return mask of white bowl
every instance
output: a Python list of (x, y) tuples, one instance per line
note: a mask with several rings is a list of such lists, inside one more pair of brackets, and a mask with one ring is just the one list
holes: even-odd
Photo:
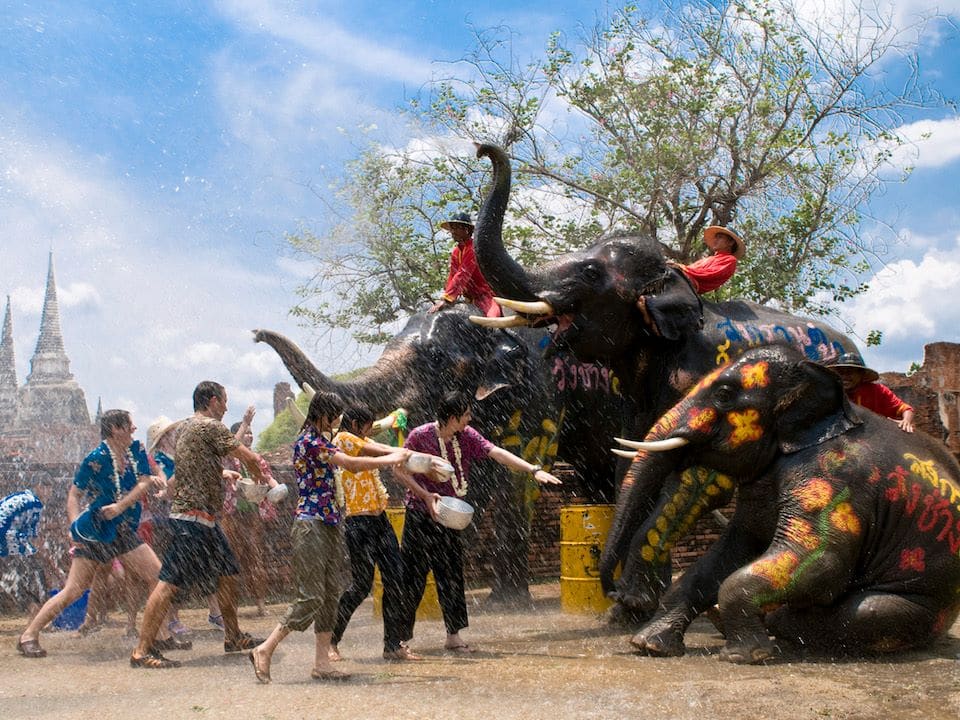
[(454, 471), (453, 465), (439, 457), (434, 457), (431, 459), (433, 467), (437, 473), (446, 479), (448, 479), (453, 475)]
[(287, 496), (289, 491), (286, 485), (281, 483), (272, 488), (267, 492), (266, 496), (269, 501), (274, 504), (278, 504), (284, 500)]
[(432, 463), (432, 458), (430, 455), (422, 453), (413, 453), (408, 458), (406, 462), (406, 468), (411, 472), (420, 474), (424, 474), (430, 471)]
[(449, 497), (445, 496), (440, 499), (438, 503), (438, 522), (446, 527), (457, 530), (461, 530), (467, 527), (470, 523), (474, 514), (474, 510), (472, 506), (464, 501), (454, 497)]
[(260, 503), (267, 495), (270, 488), (266, 485), (260, 484), (253, 480), (248, 478), (242, 478), (237, 481), (237, 485), (243, 497), (248, 501), (254, 503)]

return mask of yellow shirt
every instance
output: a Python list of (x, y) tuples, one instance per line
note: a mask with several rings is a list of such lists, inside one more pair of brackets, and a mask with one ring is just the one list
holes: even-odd
[[(387, 508), (388, 495), (380, 479), (378, 470), (363, 470), (355, 473), (339, 467), (340, 480), (345, 502), (345, 516), (360, 515), (377, 515)], [(359, 456), (366, 443), (365, 439), (345, 431), (341, 431), (334, 437), (333, 442), (339, 450), (350, 456)]]

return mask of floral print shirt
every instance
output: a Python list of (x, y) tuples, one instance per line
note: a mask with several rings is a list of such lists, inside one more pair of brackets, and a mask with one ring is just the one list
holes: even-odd
[(338, 525), (341, 520), (341, 512), (336, 499), (336, 483), (334, 467), (329, 461), (337, 452), (338, 448), (311, 427), (307, 427), (293, 446), (293, 463), (296, 474), (299, 494), (296, 517), (302, 519), (317, 519), (329, 525)]
[[(111, 454), (105, 440), (84, 458), (76, 472), (73, 483), (78, 489), (84, 492), (89, 504), (99, 500), (105, 500), (116, 503), (121, 497), (117, 495), (113, 477), (114, 468)], [(152, 474), (144, 447), (139, 440), (135, 440), (128, 449), (136, 466), (132, 467), (128, 463), (118, 475), (122, 496), (135, 487), (139, 476)], [(125, 522), (134, 530), (138, 527), (142, 511), (141, 502), (136, 502), (123, 513)]]
[[(338, 469), (341, 485), (344, 493), (346, 516), (365, 514), (370, 515), (378, 515), (386, 509), (388, 501), (388, 495), (380, 479), (378, 470), (363, 470), (355, 472), (344, 469)], [(360, 456), (367, 439), (342, 430), (334, 437), (333, 442), (339, 450), (348, 455), (356, 457)]]

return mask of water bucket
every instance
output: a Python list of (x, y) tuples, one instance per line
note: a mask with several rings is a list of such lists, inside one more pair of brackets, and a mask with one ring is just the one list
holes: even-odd
[[(62, 630), (76, 630), (83, 624), (86, 614), (89, 595), (90, 590), (87, 590), (71, 604), (66, 607), (52, 622), (53, 627)], [(48, 592), (51, 597), (58, 593), (59, 589), (53, 589)]]
[(603, 594), (599, 577), (599, 562), (603, 547), (612, 522), (615, 505), (579, 505), (561, 508), (560, 521), (561, 536), (560, 549), (560, 593), (561, 609), (565, 612), (579, 614), (600, 614), (612, 605), (612, 601)]
[[(435, 581), (431, 570), (427, 576), (424, 594), (416, 613), (416, 619), (421, 620), (441, 619), (442, 615), (438, 599)], [(383, 587), (379, 568), (375, 569), (373, 591), (373, 611), (374, 617), (382, 617), (382, 599)], [(385, 511), (398, 539), (401, 540), (405, 517), (405, 510), (401, 508), (389, 508)]]

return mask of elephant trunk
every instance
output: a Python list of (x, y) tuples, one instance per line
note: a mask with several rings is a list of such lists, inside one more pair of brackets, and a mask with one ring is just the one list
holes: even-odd
[(271, 346), (278, 354), (300, 389), (307, 382), (314, 390), (338, 393), (345, 402), (354, 402), (365, 406), (378, 415), (387, 413), (398, 407), (410, 407), (409, 393), (412, 389), (402, 378), (403, 368), (407, 366), (409, 359), (402, 357), (404, 350), (384, 353), (373, 366), (357, 377), (347, 382), (336, 381), (321, 372), (294, 342), (282, 335), (268, 330), (254, 330), (254, 342), (263, 342)]
[[(654, 511), (659, 501), (666, 477), (676, 469), (678, 454), (683, 451), (676, 449), (664, 452), (649, 452), (645, 450), (638, 450), (621, 484), (614, 518), (601, 557), (599, 566), (601, 585), (606, 594), (616, 593), (614, 574), (618, 565), (626, 567), (634, 536)], [(684, 400), (660, 418), (645, 438), (645, 442), (658, 442), (667, 440), (677, 424), (677, 419), (683, 416), (683, 411), (688, 401)]]
[(504, 247), (502, 229), (511, 187), (511, 169), (508, 157), (502, 148), (487, 143), (477, 147), (477, 156), (490, 158), (492, 165), (492, 178), (489, 191), (479, 211), (474, 232), (474, 248), (479, 266), (485, 278), (497, 295), (514, 300), (535, 301), (538, 297), (534, 290), (535, 284), (524, 268), (511, 257)]

